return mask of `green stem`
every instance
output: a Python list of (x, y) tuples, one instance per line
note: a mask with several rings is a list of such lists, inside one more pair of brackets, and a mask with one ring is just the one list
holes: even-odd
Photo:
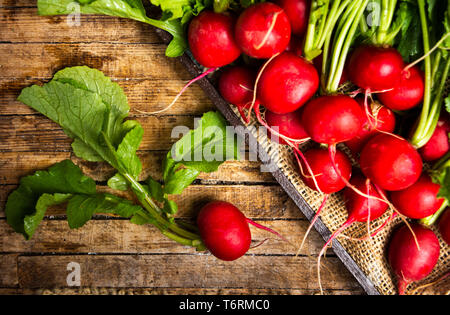
[(425, 0), (417, 0), (418, 4), (422, 28), (424, 52), (427, 56), (424, 61), (425, 67), (425, 86), (423, 106), (422, 111), (418, 125), (416, 130), (411, 140), (411, 142), (415, 147), (420, 148), (421, 146), (423, 135), (426, 131), (425, 129), (428, 121), (428, 117), (430, 109), (431, 101), (432, 70), (431, 63), (431, 57), (429, 56), (430, 46), (428, 30), (427, 14), (425, 10)]
[(419, 220), (420, 224), (430, 227), (435, 224), (438, 220), (439, 218), (448, 206), (449, 204), (447, 200), (445, 200), (440, 209), (434, 214), (426, 218)]
[(163, 227), (162, 232), (163, 232), (167, 229), (163, 228), (166, 227), (178, 235), (187, 239), (199, 241), (201, 240), (201, 237), (197, 234), (191, 232), (181, 228), (177, 224), (167, 221), (161, 214), (162, 212), (159, 208), (153, 201), (145, 190), (139, 182), (134, 179), (131, 175), (127, 174), (122, 174), (129, 182), (133, 188), (138, 190), (141, 195), (144, 196), (143, 200), (141, 202), (144, 207), (152, 218), (160, 225)]
[(361, 18), (364, 14), (365, 9), (369, 2), (369, 0), (364, 0), (362, 1), (354, 1), (353, 5), (348, 7), (347, 21), (343, 24), (342, 29), (339, 30), (340, 34), (333, 51), (333, 58), (329, 73), (330, 74), (327, 86), (327, 93), (333, 93), (338, 90), (340, 81), (345, 67), (345, 63), (347, 59), (347, 55), (354, 40)]
[(413, 137), (412, 143), (415, 147), (420, 148), (427, 144), (433, 135), (437, 125), (443, 104), (443, 99), (445, 88), (446, 83), (450, 69), (450, 58), (448, 58), (445, 64), (445, 68), (435, 95), (433, 101), (431, 108), (428, 112), (426, 117), (426, 121), (420, 122), (417, 130)]

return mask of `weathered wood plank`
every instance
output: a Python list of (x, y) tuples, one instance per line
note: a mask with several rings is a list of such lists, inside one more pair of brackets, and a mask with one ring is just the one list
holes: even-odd
[(9, 7), (13, 8), (26, 7), (36, 7), (36, 1), (34, 0), (0, 0), (0, 7)]
[(14, 287), (18, 285), (17, 261), (18, 254), (0, 254), (0, 287)]
[[(36, 116), (30, 115), (24, 116), (0, 116), (0, 151), (8, 152), (33, 151), (47, 152), (64, 151), (71, 151), (71, 139), (65, 135), (60, 126), (42, 115)], [(166, 116), (162, 117), (150, 116), (136, 118), (144, 128), (145, 132), (140, 150), (169, 150), (172, 144), (180, 138), (179, 134), (174, 135), (176, 138), (171, 137), (174, 127), (184, 126), (190, 128), (194, 128), (194, 117), (184, 116)]]
[[(81, 270), (81, 285), (88, 287), (184, 287), (191, 288), (214, 287), (245, 288), (250, 289), (305, 288), (317, 290), (318, 286), (317, 279), (313, 276), (316, 265), (315, 261), (307, 257), (273, 256), (245, 256), (234, 262), (226, 262), (220, 261), (209, 255), (200, 255), (116, 255), (112, 256), (94, 255), (60, 256), (20, 256), (18, 262), (19, 286), (25, 288), (41, 288), (66, 287), (67, 266), (71, 261), (80, 264)], [(323, 288), (347, 290), (360, 287), (342, 264), (335, 257), (329, 257), (327, 261), (330, 274), (322, 279)]]
[[(66, 221), (54, 220), (47, 220), (43, 221), (30, 241), (26, 241), (23, 236), (16, 233), (8, 226), (5, 220), (0, 220), (0, 234), (2, 238), (0, 245), (0, 252), (9, 253), (93, 253), (100, 254), (104, 253), (115, 254), (196, 254), (195, 249), (182, 246), (165, 237), (154, 226), (137, 226), (125, 220), (96, 220), (88, 222), (83, 228), (71, 230)], [(270, 239), (262, 245), (249, 250), (249, 255), (295, 255), (309, 223), (304, 220), (257, 220), (258, 223), (277, 231), (286, 237), (294, 245), (284, 242), (273, 235), (263, 230), (251, 227), (252, 239), (256, 245), (266, 239)], [(314, 231), (310, 235), (307, 243), (299, 254), (316, 256), (319, 252), (324, 243), (318, 233)]]
[[(25, 115), (21, 116), (0, 116), (0, 152), (65, 152), (72, 151), (71, 146), (72, 139), (67, 136), (59, 125), (42, 115)], [(154, 151), (158, 150), (167, 151), (171, 148), (172, 144), (181, 138), (183, 132), (185, 132), (194, 127), (195, 121), (200, 117), (194, 116), (146, 116), (134, 117), (141, 124), (145, 131), (141, 145), (139, 149), (145, 151)]]
[[(0, 295), (316, 295), (320, 293), (320, 290), (306, 289), (256, 289), (234, 288), (68, 288), (46, 289), (33, 289), (11, 288), (0, 288)], [(324, 290), (325, 295), (364, 295), (364, 290), (356, 288), (349, 290)]]
[[(180, 208), (177, 216), (181, 218), (193, 218), (204, 204), (212, 200), (223, 200), (231, 202), (244, 212), (251, 218), (271, 218), (295, 219), (304, 218), (298, 209), (279, 186), (251, 185), (192, 185), (185, 190), (182, 195), (173, 197), (173, 200), (177, 202)], [(3, 209), (9, 192), (17, 187), (9, 186), (1, 186), (0, 197), (0, 218), (5, 216)], [(53, 207), (46, 213), (49, 215), (62, 215), (66, 213), (62, 207)], [(102, 187), (98, 187), (100, 191), (112, 191)], [(132, 195), (123, 194), (126, 198)]]
[[(54, 43), (61, 42), (67, 43), (96, 42), (144, 43), (162, 44), (161, 40), (154, 31), (153, 27), (144, 23), (129, 19), (125, 19), (100, 15), (82, 15), (79, 21), (79, 25), (74, 25), (73, 20), (66, 16), (39, 16), (37, 12), (37, 8), (24, 8), (19, 10), (14, 8), (2, 8), (0, 3), (0, 40), (4, 42), (18, 43), (45, 42), (50, 42)], [(37, 1), (33, 1), (34, 6)]]
[(165, 57), (165, 45), (155, 44), (99, 43), (91, 43), (69, 44), (64, 43), (54, 44), (50, 43), (22, 44), (11, 44), (5, 43), (0, 45), (0, 78), (51, 78), (55, 72), (66, 67), (84, 65), (103, 71), (108, 77), (127, 79), (131, 78), (169, 80), (180, 79), (185, 80), (192, 79), (184, 67), (177, 59)]
[[(179, 92), (183, 88), (187, 81), (182, 79), (164, 80), (143, 79), (131, 80), (118, 79), (120, 80), (115, 80), (124, 90), (131, 108), (130, 116), (143, 116), (136, 110), (147, 112), (158, 111), (168, 106)], [(0, 79), (0, 115), (37, 115), (37, 111), (16, 100), (23, 88), (36, 84), (41, 85), (49, 80), (18, 78), (12, 78), (10, 79)], [(194, 84), (183, 94), (175, 105), (160, 115), (194, 115), (199, 116), (208, 111), (216, 109), (198, 85)]]
[[(92, 178), (98, 182), (106, 182), (109, 178), (115, 174), (115, 170), (106, 163), (93, 163), (87, 162), (74, 156), (73, 152), (57, 152), (53, 153), (39, 152), (2, 152), (0, 160), (0, 183), (4, 185), (7, 184), (18, 184), (21, 177), (33, 174), (36, 170), (43, 170), (58, 162), (66, 159), (70, 159), (82, 169), (83, 173)], [(273, 183), (275, 182), (271, 174), (267, 172), (262, 172), (260, 162), (242, 161), (228, 161), (221, 165), (217, 172), (200, 174), (199, 179), (213, 183), (216, 181), (236, 183), (242, 182), (251, 183)], [(145, 180), (149, 176), (157, 180), (162, 180), (162, 162), (168, 152), (164, 151), (141, 151), (137, 153), (142, 162), (143, 168), (141, 180)]]

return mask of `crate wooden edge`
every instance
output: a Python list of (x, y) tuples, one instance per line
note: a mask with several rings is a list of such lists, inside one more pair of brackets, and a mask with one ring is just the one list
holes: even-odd
[[(380, 293), (366, 274), (360, 268), (350, 255), (345, 250), (338, 240), (334, 240), (332, 246), (335, 253), (366, 292), (369, 295), (380, 295)], [(246, 127), (230, 107), (228, 103), (223, 99), (209, 80), (205, 78), (197, 82), (206, 94), (211, 100), (216, 108), (222, 113), (229, 123), (235, 127), (239, 126)], [(283, 189), (294, 202), (301, 212), (306, 216), (310, 222), (313, 218), (315, 213), (294, 186), (283, 173), (279, 168), (271, 173)], [(200, 69), (189, 52), (178, 58), (192, 76), (196, 77), (202, 73)], [(255, 138), (248, 142), (250, 151), (257, 152), (263, 161), (270, 161), (269, 155), (263, 150), (258, 150), (258, 143)], [(328, 240), (332, 233), (328, 229), (320, 218), (315, 223), (314, 227), (325, 240)], [(158, 34), (167, 45), (171, 39), (171, 35), (157, 28)], [(251, 133), (247, 133), (247, 136), (252, 137)], [(241, 136), (245, 136), (243, 133)]]

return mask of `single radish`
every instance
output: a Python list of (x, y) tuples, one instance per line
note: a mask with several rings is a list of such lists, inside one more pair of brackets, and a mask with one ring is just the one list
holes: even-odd
[(364, 45), (357, 48), (351, 55), (348, 68), (350, 80), (359, 87), (369, 92), (382, 91), (394, 88), (401, 79), (402, 72), (405, 66), (401, 55), (396, 49)]
[(237, 207), (230, 203), (222, 201), (212, 201), (205, 205), (201, 210), (197, 218), (197, 225), (199, 229), (200, 235), (205, 245), (214, 256), (225, 261), (232, 261), (241, 257), (250, 249), (251, 241), (251, 232), (248, 224), (250, 224), (258, 228), (269, 232), (277, 236), (281, 239), (287, 242), (278, 232), (254, 222), (246, 217)]
[(394, 232), (389, 242), (388, 255), (389, 264), (398, 278), (398, 291), (400, 295), (405, 295), (407, 287), (410, 283), (421, 280), (428, 276), (434, 268), (439, 258), (440, 252), (440, 245), (438, 239), (433, 231), (418, 224), (411, 224), (412, 232), (405, 224)]
[(379, 218), (388, 210), (389, 206), (387, 203), (382, 200), (382, 196), (378, 193), (374, 185), (370, 183), (370, 180), (360, 175), (353, 176), (350, 182), (358, 189), (375, 198), (371, 199), (358, 194), (353, 190), (347, 187), (343, 192), (344, 200), (348, 214), (347, 222), (343, 225), (350, 225), (355, 222), (362, 222), (373, 221)]
[[(309, 137), (302, 125), (301, 120), (301, 109), (295, 112), (284, 114), (276, 114), (271, 112), (267, 110), (265, 113), (265, 119), (267, 123), (272, 129), (277, 130), (278, 133), (289, 138), (294, 139), (309, 139)], [(283, 139), (279, 137), (278, 143), (284, 145), (289, 144)], [(269, 139), (270, 138), (277, 135), (272, 135), (269, 129), (268, 134)]]
[(311, 230), (325, 206), (330, 194), (338, 192), (345, 188), (352, 175), (352, 164), (348, 157), (342, 152), (338, 150), (335, 153), (333, 161), (331, 158), (328, 150), (319, 148), (313, 148), (308, 150), (303, 155), (298, 149), (294, 151), (300, 168), (300, 172), (302, 179), (307, 186), (314, 190), (325, 194), (323, 200), (309, 226), (305, 234), (299, 249), (298, 252), (301, 250)]
[(409, 142), (403, 139), (398, 136), (385, 134), (380, 134), (370, 139), (361, 152), (360, 159), (361, 170), (374, 184), (387, 191), (397, 191), (405, 189), (413, 185), (419, 178), (422, 172), (423, 163), (419, 154)]
[(393, 90), (387, 91), (378, 95), (378, 99), (382, 102), (382, 104), (393, 110), (397, 110), (402, 111), (411, 109), (419, 105), (423, 101), (425, 84), (423, 72), (416, 66), (403, 71), (400, 79), (395, 86)]
[(183, 93), (193, 84), (209, 75), (218, 69), (233, 62), (241, 55), (241, 51), (234, 38), (234, 31), (235, 19), (230, 16), (209, 11), (204, 11), (199, 15), (193, 18), (189, 26), (188, 33), (188, 41), (190, 49), (195, 59), (203, 66), (208, 69), (197, 77), (189, 81), (181, 90), (170, 104), (161, 110), (150, 112), (137, 111), (144, 114), (158, 114), (166, 111), (174, 106)]
[(284, 51), (290, 42), (291, 34), (291, 26), (288, 17), (282, 8), (273, 3), (266, 2), (253, 5), (248, 8), (239, 16), (235, 29), (235, 39), (242, 51), (249, 56), (258, 59), (268, 59), (275, 55)]
[(274, 113), (283, 114), (294, 112), (305, 104), (315, 93), (319, 86), (319, 77), (317, 72), (312, 64), (290, 52), (284, 52), (272, 60), (262, 71), (259, 79), (257, 83), (257, 97), (263, 106)]
[(298, 36), (303, 36), (307, 29), (309, 19), (309, 15), (311, 4), (311, 0), (277, 0), (276, 3), (278, 5), (285, 11), (288, 17), (291, 24), (292, 33)]
[[(374, 125), (370, 123), (367, 117), (365, 117), (365, 122), (358, 135), (354, 138), (350, 140), (345, 142), (346, 146), (355, 154), (360, 153), (365, 144), (375, 135), (381, 132), (384, 133), (393, 133), (395, 129), (396, 123), (396, 118), (394, 112), (388, 108), (383, 106), (376, 102), (372, 102), (369, 107), (370, 109), (370, 114), (375, 122)], [(358, 97), (356, 100), (360, 105), (363, 110), (364, 108), (364, 99)]]
[(439, 230), (442, 237), (445, 242), (449, 245), (450, 245), (450, 209), (447, 209), (441, 217), (439, 223)]
[(250, 69), (245, 67), (236, 66), (226, 69), (221, 75), (219, 81), (219, 92), (226, 101), (236, 106), (244, 119), (246, 118), (246, 114), (244, 113), (244, 109), (249, 109), (253, 98), (253, 91), (256, 78), (256, 73)]
[(450, 128), (450, 119), (444, 117), (439, 120), (435, 130), (431, 138), (426, 145), (419, 149), (419, 153), (420, 153), (424, 160), (430, 162), (438, 160), (447, 154), (450, 150), (450, 142), (449, 138)]
[(331, 95), (319, 97), (311, 101), (305, 106), (302, 118), (303, 125), (306, 131), (311, 137), (316, 142), (332, 146), (355, 138), (360, 132), (364, 123), (365, 115), (358, 103), (350, 97), (343, 95)]
[(341, 151), (337, 150), (335, 159), (336, 165), (342, 177), (337, 173), (329, 156), (328, 150), (317, 148), (307, 150), (304, 154), (304, 158), (308, 161), (309, 166), (303, 161), (301, 161), (302, 172), (301, 173), (304, 183), (310, 188), (317, 191), (320, 191), (326, 194), (331, 194), (340, 191), (346, 187), (346, 185), (342, 178), (343, 177), (348, 180), (350, 180), (352, 172), (352, 167), (351, 162), (347, 156)]
[(204, 206), (197, 217), (197, 223), (201, 237), (206, 246), (215, 257), (225, 261), (232, 261), (237, 259), (244, 255), (249, 250), (251, 243), (251, 232), (245, 216), (240, 210), (233, 205), (227, 202), (217, 201), (213, 201)]
[(189, 26), (188, 33), (188, 40), (190, 49), (195, 59), (203, 66), (207, 68), (218, 68), (229, 64), (236, 60), (241, 55), (241, 51), (234, 38), (234, 29), (235, 21), (233, 17), (223, 14), (216, 13), (209, 11), (203, 11), (200, 15), (194, 17)]
[(412, 219), (422, 219), (430, 216), (440, 209), (444, 202), (444, 198), (438, 198), (437, 196), (441, 187), (440, 185), (433, 182), (430, 176), (424, 173), (413, 185), (403, 190), (393, 192), (389, 195), (393, 204), (400, 213)]

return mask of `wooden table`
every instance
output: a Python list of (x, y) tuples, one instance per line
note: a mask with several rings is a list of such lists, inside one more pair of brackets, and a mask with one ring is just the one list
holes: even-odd
[[(16, 188), (20, 177), (48, 167), (61, 160), (70, 158), (103, 187), (114, 171), (106, 165), (81, 161), (72, 155), (69, 139), (58, 126), (16, 100), (20, 90), (29, 85), (48, 81), (56, 71), (68, 66), (85, 65), (99, 69), (121, 85), (128, 97), (132, 116), (144, 126), (145, 136), (139, 153), (144, 165), (144, 175), (161, 178), (161, 159), (175, 140), (171, 138), (171, 128), (181, 125), (193, 127), (194, 118), (214, 108), (198, 86), (191, 87), (171, 110), (157, 116), (145, 116), (134, 110), (153, 111), (164, 108), (191, 77), (178, 61), (164, 57), (164, 45), (150, 26), (128, 20), (102, 16), (81, 16), (81, 26), (67, 26), (66, 17), (41, 17), (37, 15), (36, 0), (0, 0), (0, 223), (0, 293), (34, 293), (51, 292), (186, 294), (314, 294), (318, 292), (316, 273), (316, 257), (324, 242), (314, 231), (299, 256), (295, 257), (296, 249), (285, 243), (272, 239), (235, 262), (222, 262), (209, 255), (180, 246), (165, 238), (152, 226), (136, 226), (123, 219), (99, 216), (79, 230), (69, 230), (62, 208), (51, 209), (32, 240), (26, 241), (6, 224), (4, 205), (9, 193)], [(308, 225), (301, 213), (268, 173), (261, 173), (259, 162), (226, 162), (217, 173), (202, 176), (176, 200), (180, 206), (180, 217), (193, 218), (201, 205), (212, 198), (233, 202), (250, 218), (279, 231), (296, 244), (301, 240)], [(362, 289), (337, 258), (331, 252), (323, 266), (322, 283), (328, 294), (362, 294)], [(67, 285), (68, 265), (71, 261), (80, 265), (82, 289)], [(253, 238), (256, 243), (272, 236), (252, 228)]]

